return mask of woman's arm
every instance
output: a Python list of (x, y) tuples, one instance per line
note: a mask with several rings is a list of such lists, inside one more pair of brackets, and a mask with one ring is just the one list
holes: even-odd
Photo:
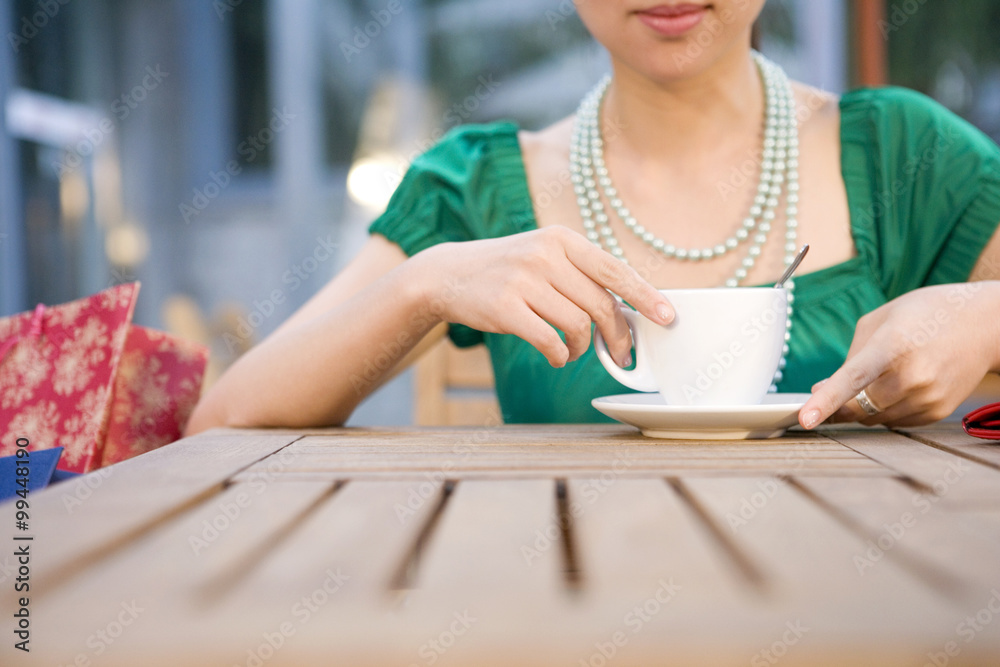
[[(408, 258), (398, 246), (377, 235), (371, 237), (358, 256), (339, 274), (265, 340), (235, 362), (198, 403), (187, 426), (188, 436), (214, 426), (301, 426), (343, 423), (360, 401), (387, 379), (386, 370), (400, 370), (398, 363), (434, 326), (433, 320), (419, 321), (420, 298), (419, 286), (408, 280), (402, 267)], [(399, 341), (398, 351), (391, 343)]]
[(219, 380), (197, 406), (186, 430), (189, 435), (214, 426), (275, 426), (298, 427), (342, 424), (366, 396), (420, 352), (419, 342), (443, 322), (461, 323), (481, 331), (517, 335), (537, 348), (553, 366), (560, 367), (582, 355), (589, 346), (592, 320), (599, 327), (616, 359), (624, 366), (630, 363), (631, 336), (617, 301), (606, 290), (613, 290), (651, 320), (667, 325), (674, 317), (669, 301), (633, 270), (568, 228), (556, 226), (500, 238), (436, 245), (407, 259), (397, 246), (375, 235), (356, 259), (323, 290), (262, 343), (240, 358)]
[(982, 253), (969, 278), (970, 282), (992, 280), (1000, 280), (1000, 224), (998, 224), (998, 228)]

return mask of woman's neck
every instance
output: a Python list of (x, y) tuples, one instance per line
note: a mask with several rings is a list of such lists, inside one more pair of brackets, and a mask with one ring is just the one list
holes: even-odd
[(652, 81), (621, 62), (613, 62), (614, 77), (602, 111), (605, 139), (622, 138), (628, 146), (628, 150), (645, 159), (658, 161), (667, 156), (683, 156), (694, 159), (725, 143), (726, 137), (757, 137), (763, 124), (764, 97), (758, 71), (748, 49), (736, 47), (704, 71), (692, 77), (666, 84)]

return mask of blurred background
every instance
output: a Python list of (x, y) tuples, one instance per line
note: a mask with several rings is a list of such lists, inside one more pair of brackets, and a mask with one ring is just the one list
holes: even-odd
[[(276, 327), (354, 255), (412, 158), (457, 124), (507, 118), (533, 130), (573, 112), (580, 98), (608, 67), (606, 57), (583, 29), (569, 0), (0, 0), (0, 311), (0, 316), (80, 297), (120, 282), (143, 281), (135, 321), (205, 341), (212, 347), (214, 375)], [(762, 50), (798, 79), (836, 92), (869, 85), (897, 84), (926, 92), (1000, 141), (1000, 0), (769, 0), (760, 24)], [(414, 378), (408, 371), (361, 406), (351, 423), (408, 424), (413, 416)]]

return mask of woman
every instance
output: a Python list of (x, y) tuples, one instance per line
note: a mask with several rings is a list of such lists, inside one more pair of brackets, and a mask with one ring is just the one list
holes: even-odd
[(799, 417), (809, 429), (829, 418), (895, 425), (923, 424), (954, 411), (986, 374), (1000, 369), (1000, 148), (978, 132), (923, 96), (900, 90), (852, 92), (840, 99), (788, 80), (750, 49), (750, 33), (765, 0), (727, 0), (680, 4), (669, 0), (581, 2), (577, 7), (583, 22), (612, 55), (613, 81), (588, 97), (574, 116), (534, 134), (504, 123), (460, 128), (415, 162), (357, 258), (275, 333), (236, 363), (205, 396), (192, 417), (189, 433), (216, 425), (341, 425), (361, 400), (446, 332), (461, 346), (486, 342), (493, 358), (499, 396), (506, 421), (585, 421), (597, 419), (588, 399), (623, 391), (600, 367), (590, 346), (591, 322), (601, 330), (615, 359), (630, 364), (630, 334), (609, 289), (654, 321), (669, 323), (674, 311), (656, 288), (768, 284), (780, 274), (797, 240), (813, 247), (799, 271), (781, 391), (814, 391)]

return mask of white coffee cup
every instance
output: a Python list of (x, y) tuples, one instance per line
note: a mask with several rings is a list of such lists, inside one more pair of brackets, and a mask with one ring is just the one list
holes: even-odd
[(659, 392), (668, 405), (751, 405), (760, 403), (769, 390), (780, 361), (785, 340), (788, 300), (786, 289), (760, 288), (719, 288), (660, 290), (674, 307), (677, 316), (670, 325), (664, 326), (653, 322), (625, 305), (621, 307), (632, 333), (636, 364), (633, 370), (622, 369), (613, 360), (599, 331), (595, 335), (595, 347), (598, 357), (608, 372), (623, 385), (642, 392)]

